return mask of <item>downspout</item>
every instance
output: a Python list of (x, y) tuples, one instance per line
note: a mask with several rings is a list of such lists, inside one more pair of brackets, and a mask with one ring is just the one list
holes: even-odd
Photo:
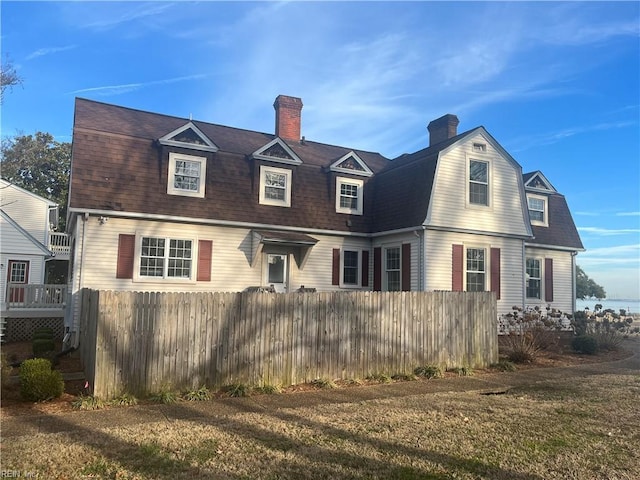
[(572, 275), (571, 279), (572, 289), (571, 287), (572, 295), (571, 301), (572, 309), (571, 314), (573, 315), (576, 311), (576, 262), (577, 252), (573, 251), (575, 252), (571, 252)]
[(526, 291), (526, 257), (525, 246), (525, 242), (523, 239), (522, 244), (522, 262), (521, 264), (523, 268), (522, 270), (521, 285), (522, 290), (521, 291), (521, 306), (524, 312), (525, 307)]
[(74, 319), (74, 341), (73, 348), (77, 349), (79, 345), (79, 333), (80, 335), (79, 327), (76, 323), (76, 304), (78, 297), (83, 285), (83, 270), (85, 255), (85, 246), (86, 226), (89, 216), (89, 214), (85, 212), (82, 216), (82, 224), (81, 247), (82, 248), (81, 253), (79, 266), (78, 279), (78, 290), (76, 296), (76, 301), (74, 301), (73, 309)]

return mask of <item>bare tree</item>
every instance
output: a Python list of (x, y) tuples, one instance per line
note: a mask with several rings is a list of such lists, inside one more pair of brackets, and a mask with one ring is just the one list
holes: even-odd
[(0, 68), (0, 104), (3, 103), (5, 90), (8, 88), (11, 90), (15, 85), (21, 85), (23, 80), (18, 74), (11, 60), (7, 58), (2, 64)]

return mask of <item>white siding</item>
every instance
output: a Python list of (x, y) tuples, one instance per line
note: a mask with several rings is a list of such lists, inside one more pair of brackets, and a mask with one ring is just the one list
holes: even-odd
[(17, 223), (25, 230), (44, 245), (46, 245), (48, 240), (49, 222), (49, 206), (55, 204), (37, 195), (25, 191), (3, 180), (0, 184), (0, 204), (5, 212)]
[[(249, 286), (263, 286), (264, 255), (259, 254), (252, 265), (253, 255), (252, 234), (250, 229), (215, 226), (164, 223), (141, 220), (111, 218), (101, 226), (96, 217), (89, 217), (86, 223), (86, 250), (84, 254), (83, 271), (79, 273), (82, 237), (82, 224), (77, 227), (77, 233), (74, 270), (78, 288), (85, 287), (99, 289), (148, 291), (240, 291)], [(174, 282), (163, 280), (151, 282), (116, 278), (117, 251), (119, 234), (137, 234), (198, 240), (213, 240), (211, 282)], [(332, 248), (352, 248), (358, 250), (367, 250), (370, 242), (366, 239), (336, 237), (313, 234), (318, 243), (311, 248), (301, 270), (294, 255), (290, 255), (290, 268), (289, 289), (293, 291), (303, 285), (325, 291), (335, 290), (341, 287), (332, 285)], [(265, 247), (265, 252), (289, 252), (297, 248)], [(370, 275), (372, 268), (372, 256), (370, 252)]]
[[(526, 247), (525, 252), (526, 257), (538, 258), (542, 260), (541, 265), (543, 270), (542, 274), (541, 299), (526, 299), (526, 305), (532, 307), (538, 306), (542, 308), (549, 306), (565, 313), (572, 314), (574, 302), (573, 297), (573, 272), (572, 253), (568, 252), (538, 248)], [(549, 302), (544, 299), (545, 288), (544, 279), (544, 260), (549, 258), (553, 260), (553, 302)]]
[(43, 255), (17, 254), (7, 254), (3, 252), (0, 256), (0, 261), (2, 268), (0, 271), (0, 304), (4, 304), (6, 296), (9, 260), (24, 261), (28, 261), (29, 263), (28, 284), (40, 284), (44, 282), (44, 271), (45, 263)]
[[(525, 221), (521, 184), (521, 169), (505, 158), (480, 133), (442, 154), (438, 163), (431, 202), (426, 225), (449, 228), (514, 235), (527, 235), (528, 231)], [(485, 161), (489, 162), (489, 207), (469, 204), (468, 181), (469, 159)], [(482, 143), (486, 145), (486, 153), (473, 152), (473, 143)]]
[[(491, 248), (499, 248), (501, 259), (501, 297), (497, 304), (499, 313), (508, 313), (514, 305), (523, 306), (523, 287), (524, 283), (523, 268), (523, 241), (509, 238), (435, 231), (426, 231), (425, 258), (426, 280), (425, 290), (430, 291), (444, 290), (448, 291), (452, 289), (452, 245), (461, 244), (470, 247), (486, 248), (488, 256)], [(490, 285), (489, 259), (487, 259), (487, 289)]]

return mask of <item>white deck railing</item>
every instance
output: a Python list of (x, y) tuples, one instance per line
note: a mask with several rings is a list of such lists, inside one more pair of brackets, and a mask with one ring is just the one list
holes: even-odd
[(9, 283), (7, 287), (6, 304), (8, 309), (59, 308), (64, 308), (67, 298), (67, 285), (47, 284), (19, 284)]
[(59, 257), (64, 257), (68, 258), (70, 254), (70, 240), (68, 234), (55, 232), (49, 232), (49, 249)]

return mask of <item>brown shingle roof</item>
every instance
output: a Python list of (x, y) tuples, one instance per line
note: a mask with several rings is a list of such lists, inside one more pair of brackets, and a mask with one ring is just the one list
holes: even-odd
[[(72, 162), (73, 173), (69, 201), (70, 208), (109, 210), (199, 218), (203, 219), (292, 226), (307, 228), (343, 231), (368, 232), (370, 212), (365, 208), (364, 216), (339, 215), (335, 210), (335, 175), (325, 171), (331, 164), (353, 149), (314, 142), (286, 142), (304, 163), (300, 166), (286, 167), (292, 169), (292, 200), (290, 208), (259, 205), (259, 165), (269, 163), (251, 159), (250, 155), (273, 139), (274, 135), (196, 121), (192, 122), (219, 147), (219, 152), (197, 152), (207, 158), (206, 199), (167, 195), (167, 152), (182, 150), (158, 145), (156, 140), (187, 123), (187, 119), (156, 114), (77, 98), (74, 126)], [(382, 170), (390, 161), (378, 153), (354, 150), (374, 173)], [(183, 149), (182, 153), (194, 153)]]
[(534, 238), (527, 242), (533, 244), (566, 247), (582, 250), (584, 248), (564, 196), (559, 194), (552, 194), (548, 196), (548, 227), (532, 225)]

